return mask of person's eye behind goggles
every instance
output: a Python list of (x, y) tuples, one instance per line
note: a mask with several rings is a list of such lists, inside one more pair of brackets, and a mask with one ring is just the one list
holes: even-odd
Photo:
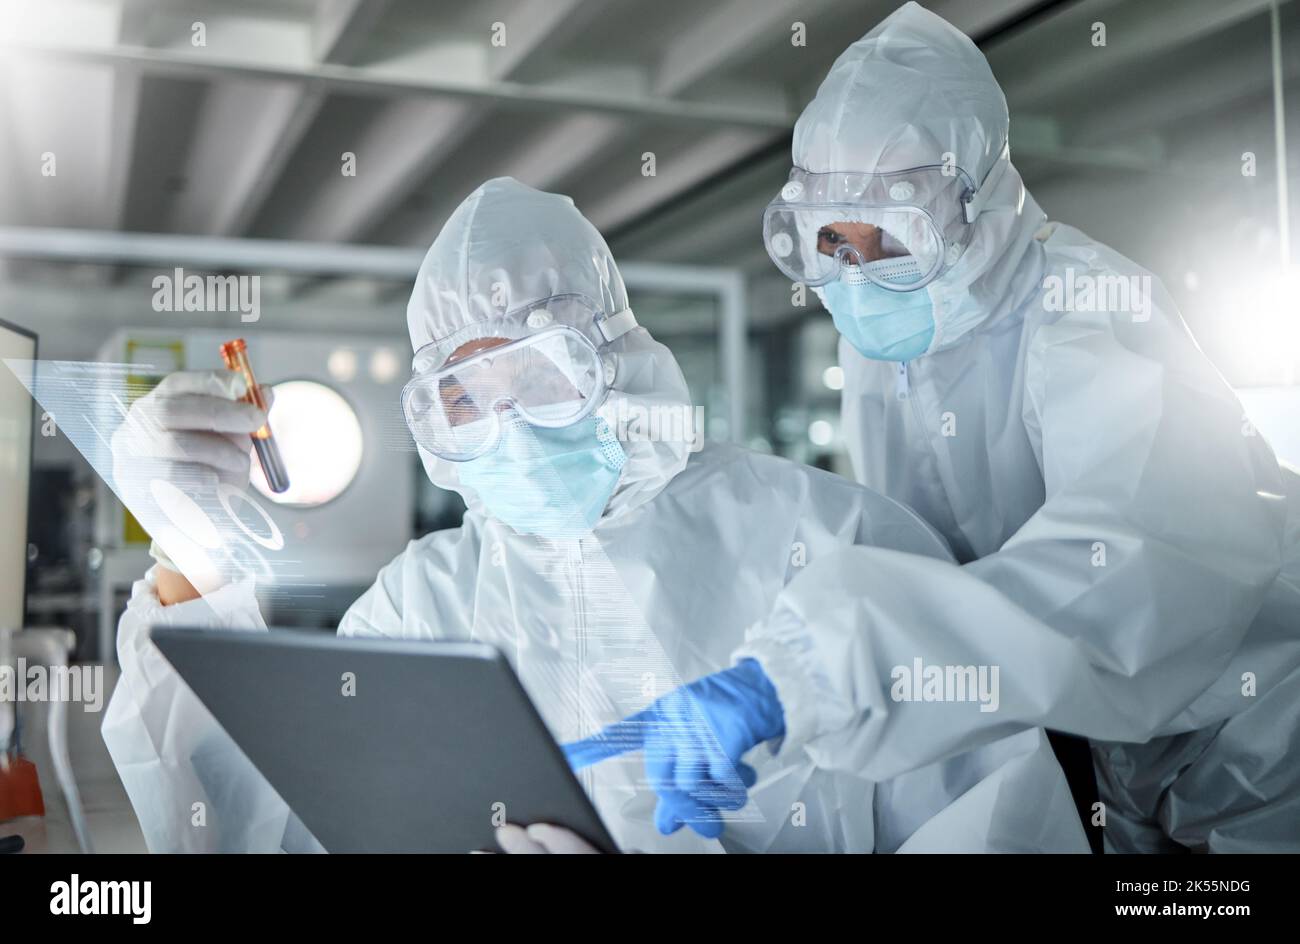
[[(885, 173), (812, 173), (793, 167), (788, 182), (764, 212), (764, 242), (775, 265), (792, 280), (817, 288), (839, 278), (844, 266), (859, 267), (872, 282), (892, 291), (914, 291), (931, 282), (956, 263), (972, 236), (973, 226), (1010, 160), (1005, 146), (978, 189), (960, 168), (938, 165)], [(881, 266), (876, 263), (905, 256), (913, 259), (901, 281), (877, 277), (875, 272), (892, 272), (897, 266)]]
[[(516, 417), (534, 426), (556, 428), (574, 425), (589, 416), (604, 400), (613, 381), (613, 364), (603, 359), (592, 339), (570, 323), (554, 324), (556, 312), (535, 304), (518, 316), (475, 325), (475, 336), (455, 338), (460, 347), (478, 337), (502, 341), (459, 358), (449, 357), (441, 366), (418, 371), (402, 392), (403, 413), (417, 443), (441, 458), (461, 463), (486, 454), (500, 441), (502, 423)], [(589, 308), (583, 316), (605, 345), (636, 327), (635, 317), (626, 309), (607, 318)], [(421, 348), (415, 364), (429, 363), (431, 351)], [(521, 337), (503, 338), (530, 326), (535, 330)]]

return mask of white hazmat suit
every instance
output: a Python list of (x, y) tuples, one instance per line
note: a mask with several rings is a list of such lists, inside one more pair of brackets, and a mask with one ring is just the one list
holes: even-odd
[[(615, 493), (589, 537), (556, 542), (518, 533), (488, 515), (475, 493), (458, 481), (457, 465), (422, 452), (431, 479), (462, 494), (469, 505), (461, 526), (414, 540), (346, 614), (338, 630), (344, 635), (481, 641), (503, 649), (557, 741), (571, 741), (634, 712), (679, 683), (728, 667), (747, 627), (763, 618), (799, 567), (855, 544), (885, 547), (902, 556), (951, 561), (941, 538), (904, 506), (836, 476), (730, 446), (712, 445), (693, 455), (686, 441), (652, 440), (626, 432), (620, 436), (628, 457)], [(1029, 730), (909, 774), (882, 792), (842, 757), (817, 766), (802, 751), (754, 751), (759, 782), (720, 840), (705, 840), (686, 828), (667, 838), (653, 828), (655, 793), (646, 785), (639, 756), (615, 758), (580, 772), (584, 784), (620, 847), (648, 851), (1087, 850), (1063, 775), (1041, 730)], [(162, 608), (150, 573), (138, 585), (118, 631), (122, 676), (103, 727), (106, 740), (153, 850), (273, 850), (309, 839), (146, 637), (149, 624), (263, 627), (250, 584), (231, 584), (200, 600)], [(568, 200), (504, 179), (483, 184), (452, 216), (425, 258), (407, 312), (414, 349), (445, 337), (491, 337), (501, 310), (575, 292), (598, 304), (626, 309), (626, 291), (604, 241)], [(686, 385), (670, 351), (637, 326), (603, 349), (612, 362), (612, 390), (599, 412), (613, 426), (637, 407), (687, 405)], [(192, 826), (193, 803), (208, 804), (207, 826)]]
[[(815, 757), (854, 758), (869, 775), (883, 780), (981, 738), (1037, 724), (1091, 738), (1110, 850), (1300, 851), (1300, 477), (1283, 467), (1246, 420), (1240, 403), (1194, 341), (1159, 281), (1119, 254), (1064, 225), (1048, 224), (1013, 167), (1006, 167), (957, 264), (925, 288), (934, 304), (935, 334), (926, 353), (905, 364), (868, 360), (841, 339), (844, 426), (857, 480), (912, 507), (947, 537), (961, 565), (863, 547), (814, 563), (783, 593), (773, 616), (754, 631), (746, 653), (761, 660), (787, 712), (786, 750), (806, 749)], [(969, 39), (941, 19), (910, 2), (842, 54), (795, 128), (792, 159), (808, 172), (896, 170), (942, 163), (947, 153), (979, 182), (998, 158), (1009, 128), (1005, 101), (984, 57)], [(919, 658), (927, 664), (997, 664), (1001, 670), (1001, 706), (981, 716), (952, 705), (891, 699), (890, 670)], [(1124, 310), (1107, 310), (1103, 289), (1119, 278), (1134, 292)]]

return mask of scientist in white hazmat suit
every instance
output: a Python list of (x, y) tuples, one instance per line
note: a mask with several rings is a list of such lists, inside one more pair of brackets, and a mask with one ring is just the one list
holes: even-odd
[[(1087, 850), (1081, 825), (1043, 730), (1026, 730), (878, 785), (845, 760), (793, 751), (747, 750), (784, 734), (781, 707), (759, 662), (733, 659), (746, 627), (762, 619), (800, 567), (859, 543), (946, 563), (952, 559), (941, 538), (903, 505), (842, 479), (783, 460), (713, 443), (694, 453), (688, 436), (652, 436), (646, 420), (689, 410), (688, 390), (672, 354), (635, 321), (620, 275), (602, 238), (566, 199), (499, 178), (474, 191), (450, 218), (421, 266), (407, 312), (415, 363), (402, 405), (430, 479), (466, 498), (463, 525), (414, 540), (350, 609), (338, 629), (342, 635), (480, 641), (502, 648), (556, 739), (575, 743), (634, 711), (649, 720), (625, 755), (582, 769), (583, 783), (620, 847), (648, 851)], [(164, 547), (158, 564), (137, 584), (118, 631), (122, 676), (103, 724), (104, 737), (153, 851), (310, 849), (312, 840), (147, 639), (151, 624), (263, 629), (251, 582), (230, 583), (200, 597), (169, 564)], [(133, 406), (174, 430), (155, 452), (200, 457), (232, 480), (247, 479), (247, 447), (228, 453), (222, 435), (247, 433), (265, 418), (232, 400), (221, 375), (178, 374)], [(510, 851), (564, 851), (582, 843), (541, 823), (500, 833)], [(206, 825), (194, 825), (193, 809), (207, 808)], [(121, 449), (139, 452), (144, 444), (124, 439)]]
[[(1197, 346), (1158, 279), (1112, 250), (1063, 224), (1047, 223), (1009, 159), (1007, 103), (984, 57), (965, 34), (910, 2), (842, 53), (795, 127), (790, 179), (764, 215), (765, 244), (782, 273), (816, 289), (840, 332), (844, 427), (858, 481), (912, 507), (949, 540), (959, 564), (862, 547), (814, 562), (781, 596), (773, 615), (754, 629), (745, 653), (761, 661), (785, 708), (785, 750), (854, 761), (880, 781), (982, 739), (1034, 724), (1090, 738), (1099, 785), (1107, 849), (1125, 851), (1300, 851), (1300, 477), (1280, 463), (1246, 419), (1237, 398)], [(891, 669), (914, 661), (1000, 664), (1001, 705), (982, 716), (945, 703), (891, 698)], [(1144, 294), (1116, 312), (1100, 297), (1065, 297), (1066, 286), (1119, 284)]]

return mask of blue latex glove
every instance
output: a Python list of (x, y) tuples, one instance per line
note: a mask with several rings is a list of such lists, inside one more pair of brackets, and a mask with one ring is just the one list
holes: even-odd
[(729, 669), (709, 675), (662, 696), (644, 710), (590, 737), (562, 746), (574, 771), (613, 756), (644, 748), (647, 779), (658, 796), (655, 818), (657, 829), (666, 836), (687, 825), (703, 836), (716, 839), (723, 831), (721, 811), (741, 809), (747, 801), (747, 788), (757, 780), (754, 770), (739, 759), (754, 746), (785, 734), (783, 710), (773, 686), (756, 660), (746, 659)]

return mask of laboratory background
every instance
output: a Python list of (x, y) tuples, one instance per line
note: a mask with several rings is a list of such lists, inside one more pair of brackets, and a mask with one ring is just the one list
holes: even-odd
[[(6, 0), (0, 13), (0, 357), (139, 366), (141, 376), (221, 366), (220, 344), (244, 336), (259, 381), (276, 389), (275, 424), (294, 485), (281, 494), (254, 480), (312, 588), (261, 600), (269, 624), (333, 630), (346, 609), (411, 538), (458, 523), (464, 505), (424, 476), (397, 399), (411, 372), (405, 307), (420, 259), (454, 207), (486, 178), (504, 176), (567, 196), (606, 237), (623, 271), (637, 319), (676, 354), (708, 436), (851, 475), (840, 429), (838, 333), (813, 293), (802, 293), (774, 267), (762, 243), (762, 212), (788, 177), (792, 126), (838, 54), (899, 5), (895, 0), (146, 0)], [(1300, 466), (1300, 274), (1292, 241), (1300, 150), (1300, 4), (1259, 0), (932, 0), (926, 5), (974, 38), (1008, 97), (1013, 161), (1044, 211), (1144, 265), (1164, 282), (1201, 347), (1228, 380), (1281, 459)], [(58, 627), (62, 649), (49, 657), (105, 665), (112, 688), (115, 628), (133, 583), (150, 564), (148, 535), (108, 488), (58, 416), (10, 376), (0, 376), (6, 494), (0, 495), (0, 628)], [(44, 784), (48, 849), (143, 850), (143, 843), (96, 729), (99, 717), (31, 711), (24, 733), (33, 759), (59, 769)], [(180, 275), (258, 277), (222, 311), (189, 310), (168, 285)]]

